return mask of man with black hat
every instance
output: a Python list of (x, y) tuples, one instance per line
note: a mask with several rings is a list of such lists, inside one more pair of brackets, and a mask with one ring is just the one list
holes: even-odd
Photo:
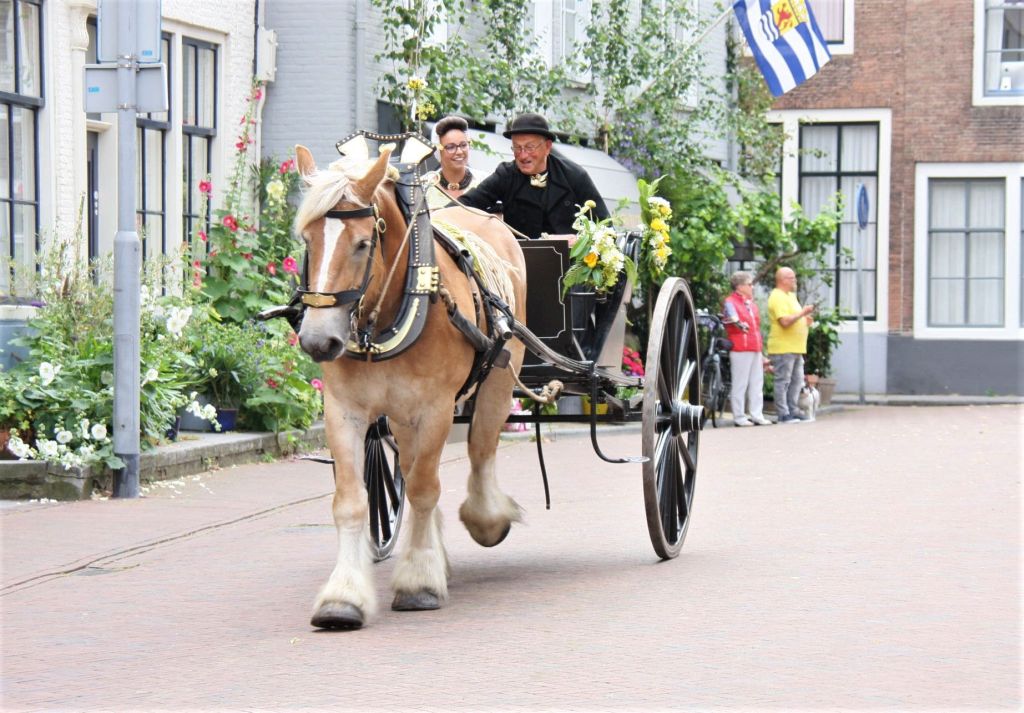
[(459, 198), (464, 205), (493, 212), (500, 200), (506, 223), (528, 237), (537, 238), (543, 234), (563, 236), (574, 234), (572, 225), (579, 207), (589, 200), (595, 203), (590, 215), (595, 221), (609, 218), (609, 212), (596, 187), (584, 169), (574, 162), (551, 153), (555, 134), (550, 131), (547, 120), (541, 114), (528, 113), (515, 117), (503, 135), (512, 139), (513, 161), (500, 163), (494, 173)]

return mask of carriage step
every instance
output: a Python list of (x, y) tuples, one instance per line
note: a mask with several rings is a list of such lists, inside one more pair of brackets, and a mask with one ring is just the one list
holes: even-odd
[(302, 456), (298, 459), (302, 460), (306, 460), (326, 464), (334, 464), (334, 459), (329, 457), (319, 456), (308, 456)]

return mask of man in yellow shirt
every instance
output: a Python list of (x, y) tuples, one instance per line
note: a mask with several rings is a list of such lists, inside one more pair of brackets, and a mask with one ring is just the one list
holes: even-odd
[(779, 423), (789, 423), (809, 420), (809, 416), (801, 412), (797, 406), (798, 397), (804, 384), (804, 361), (809, 327), (813, 321), (810, 315), (814, 310), (814, 305), (801, 307), (796, 294), (797, 279), (794, 271), (786, 266), (777, 270), (775, 276), (775, 287), (769, 296), (768, 307), (770, 326), (767, 349), (774, 376), (774, 397)]

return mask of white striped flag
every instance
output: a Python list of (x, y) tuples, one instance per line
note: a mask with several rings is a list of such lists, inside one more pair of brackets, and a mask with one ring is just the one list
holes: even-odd
[(733, 9), (753, 55), (772, 95), (778, 97), (810, 78), (831, 58), (827, 45), (816, 22), (808, 0), (734, 0)]

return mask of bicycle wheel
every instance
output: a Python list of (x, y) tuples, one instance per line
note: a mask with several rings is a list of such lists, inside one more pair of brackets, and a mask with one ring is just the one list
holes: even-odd
[(719, 403), (721, 399), (721, 373), (717, 359), (711, 357), (702, 370), (702, 392), (704, 409), (701, 416), (702, 429), (710, 417), (713, 427), (717, 428), (717, 421), (720, 414)]

